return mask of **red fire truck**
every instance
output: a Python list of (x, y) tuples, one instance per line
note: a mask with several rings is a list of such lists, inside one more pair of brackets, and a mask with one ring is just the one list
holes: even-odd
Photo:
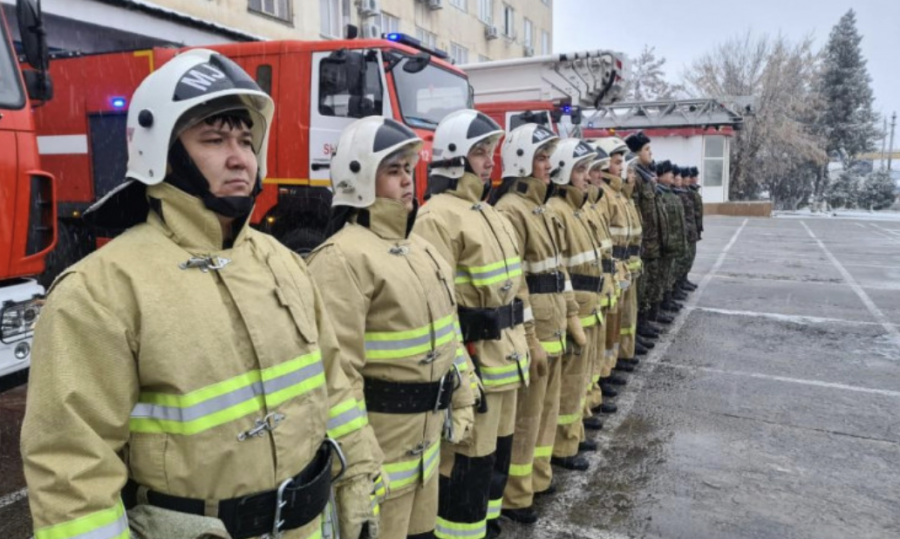
[[(328, 215), (331, 197), (328, 164), (342, 129), (356, 119), (375, 114), (394, 118), (415, 130), (426, 141), (416, 173), (417, 189), (420, 197), (425, 193), (426, 167), (436, 124), (448, 113), (471, 106), (471, 94), (465, 74), (447, 61), (444, 51), (425, 49), (417, 40), (402, 34), (385, 34), (382, 39), (350, 39), (338, 41), (274, 41), (208, 46), (238, 62), (277, 103), (268, 156), (268, 175), (251, 221), (255, 226), (274, 235), (290, 247), (300, 250), (320, 243)], [(82, 226), (80, 215), (90, 204), (123, 181), (127, 160), (125, 123), (129, 100), (137, 86), (149, 73), (179, 52), (174, 49), (156, 49), (54, 58), (50, 72), (57, 84), (55, 101), (35, 111), (42, 163), (58, 178), (59, 247), (48, 260), (48, 274), (54, 274), (96, 248), (94, 233)]]
[(0, 392), (23, 381), (30, 363), (32, 330), (40, 312), (44, 289), (32, 278), (44, 271), (44, 259), (55, 243), (54, 178), (40, 169), (30, 101), (47, 101), (52, 94), (46, 72), (48, 61), (39, 11), (33, 0), (18, 0), (17, 11), (25, 56), (33, 68), (20, 72), (5, 19), (0, 10), (0, 323)]

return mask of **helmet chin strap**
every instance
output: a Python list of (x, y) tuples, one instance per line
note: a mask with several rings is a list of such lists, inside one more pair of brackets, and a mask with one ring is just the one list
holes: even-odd
[(256, 198), (261, 191), (261, 180), (258, 173), (251, 196), (239, 196), (217, 197), (210, 192), (208, 181), (199, 169), (180, 140), (176, 140), (169, 152), (169, 162), (172, 172), (166, 177), (166, 181), (190, 195), (200, 199), (206, 208), (226, 218), (246, 218), (252, 210)]

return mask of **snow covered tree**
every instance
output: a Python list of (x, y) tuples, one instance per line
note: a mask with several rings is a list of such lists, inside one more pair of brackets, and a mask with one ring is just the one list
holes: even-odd
[(655, 48), (645, 45), (643, 51), (633, 63), (631, 77), (626, 95), (628, 100), (637, 102), (654, 101), (674, 98), (683, 91), (683, 86), (672, 84), (666, 80), (664, 66), (667, 60), (663, 57), (657, 58)]
[(858, 203), (861, 208), (873, 210), (880, 210), (889, 208), (894, 203), (895, 191), (896, 187), (888, 172), (883, 171), (876, 171), (867, 176), (862, 184), (858, 199)]

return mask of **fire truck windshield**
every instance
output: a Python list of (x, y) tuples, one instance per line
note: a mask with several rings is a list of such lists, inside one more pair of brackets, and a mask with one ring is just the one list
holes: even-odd
[(17, 72), (17, 63), (15, 57), (11, 48), (5, 26), (0, 19), (0, 109), (4, 108), (9, 109), (17, 109), (22, 108), (25, 104), (24, 92), (21, 86), (20, 78)]
[(400, 111), (406, 124), (413, 128), (435, 129), (438, 123), (447, 115), (457, 110), (469, 108), (469, 93), (468, 82), (463, 76), (430, 64), (417, 73), (410, 73), (401, 68), (392, 70), (397, 91)]

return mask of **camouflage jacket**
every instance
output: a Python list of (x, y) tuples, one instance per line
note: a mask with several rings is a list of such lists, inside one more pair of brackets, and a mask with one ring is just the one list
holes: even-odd
[(638, 164), (635, 169), (638, 173), (633, 195), (634, 201), (642, 220), (642, 259), (655, 259), (661, 256), (660, 242), (662, 225), (657, 206), (658, 199), (655, 190), (656, 181), (655, 174)]
[(684, 207), (679, 197), (674, 193), (670, 187), (657, 183), (656, 192), (659, 209), (659, 215), (666, 220), (665, 225), (661, 230), (661, 254), (667, 257), (681, 257), (686, 251), (685, 218)]
[(699, 238), (694, 199), (693, 195), (685, 188), (673, 188), (673, 192), (678, 195), (684, 207), (685, 223), (685, 236), (687, 241), (691, 243), (696, 243)]

